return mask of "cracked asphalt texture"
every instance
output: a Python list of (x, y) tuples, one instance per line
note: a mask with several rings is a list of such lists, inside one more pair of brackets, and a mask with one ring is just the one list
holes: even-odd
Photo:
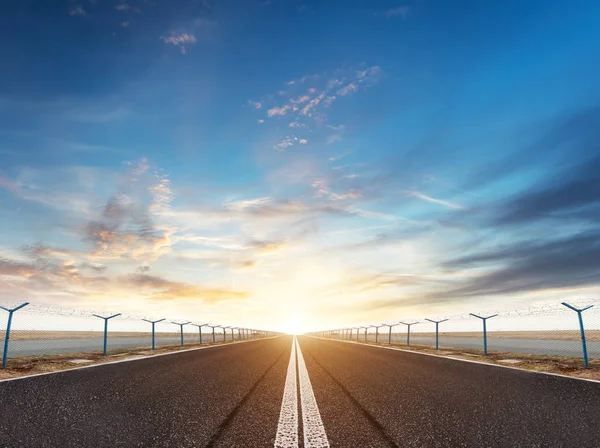
[[(345, 342), (299, 337), (300, 342), (331, 447), (585, 447), (600, 448), (600, 384), (572, 379), (428, 356)], [(380, 429), (379, 437), (373, 437), (371, 442), (357, 441), (367, 426)], [(341, 417), (347, 408), (353, 423), (346, 425)], [(355, 422), (358, 409), (363, 415), (363, 426)], [(332, 404), (336, 398), (339, 404)]]
[[(0, 383), (0, 447), (273, 447), (292, 342), (291, 336), (272, 339), (228, 345)], [(421, 355), (357, 344), (303, 337), (298, 338), (331, 447), (600, 447), (600, 384)]]
[[(226, 345), (164, 356), (70, 371), (0, 383), (0, 447), (184, 447), (267, 446), (274, 441), (292, 337), (286, 337)], [(247, 436), (248, 444), (239, 442)]]

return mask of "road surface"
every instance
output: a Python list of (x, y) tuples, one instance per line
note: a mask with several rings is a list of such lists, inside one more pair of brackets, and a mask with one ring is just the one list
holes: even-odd
[(600, 384), (572, 379), (458, 361), (351, 343), (303, 337), (281, 337), (272, 339), (244, 342), (0, 383), (0, 447), (305, 447), (598, 447), (600, 438)]

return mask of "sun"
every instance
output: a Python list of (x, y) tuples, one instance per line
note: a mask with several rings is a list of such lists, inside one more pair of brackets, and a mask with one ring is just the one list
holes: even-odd
[(283, 328), (283, 331), (288, 334), (293, 335), (298, 335), (303, 333), (304, 331), (302, 323), (300, 319), (296, 318), (295, 319), (291, 319), (286, 322)]

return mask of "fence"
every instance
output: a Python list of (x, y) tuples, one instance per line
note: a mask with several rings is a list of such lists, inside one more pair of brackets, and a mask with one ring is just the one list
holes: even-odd
[(494, 353), (561, 356), (582, 358), (583, 363), (587, 368), (590, 359), (600, 359), (600, 300), (582, 300), (577, 303), (558, 303), (522, 309), (467, 313), (453, 316), (422, 316), (418, 318), (409, 318), (399, 321), (356, 326), (332, 330), (326, 330), (310, 333), (318, 336), (367, 342), (415, 347), (480, 350), (485, 354)]
[(2, 349), (2, 367), (6, 366), (9, 357), (21, 357), (47, 355), (62, 355), (74, 353), (99, 352), (107, 356), (113, 350), (137, 348), (152, 350), (169, 346), (187, 346), (238, 341), (272, 336), (274, 333), (262, 330), (181, 320), (89, 311), (44, 307), (24, 303), (22, 304), (5, 304), (0, 307), (0, 338), (3, 342)]

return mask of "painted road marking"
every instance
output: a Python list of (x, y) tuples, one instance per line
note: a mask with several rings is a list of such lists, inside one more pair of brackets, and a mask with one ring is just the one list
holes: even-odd
[(295, 340), (297, 347), (298, 365), (301, 405), (302, 412), (304, 439), (304, 448), (329, 448), (330, 446), (325, 431), (319, 410), (316, 401), (299, 343)]
[(292, 343), (291, 354), (288, 366), (286, 380), (277, 431), (274, 448), (296, 448), (299, 446), (298, 437), (298, 408), (296, 370), (296, 340), (294, 336)]

